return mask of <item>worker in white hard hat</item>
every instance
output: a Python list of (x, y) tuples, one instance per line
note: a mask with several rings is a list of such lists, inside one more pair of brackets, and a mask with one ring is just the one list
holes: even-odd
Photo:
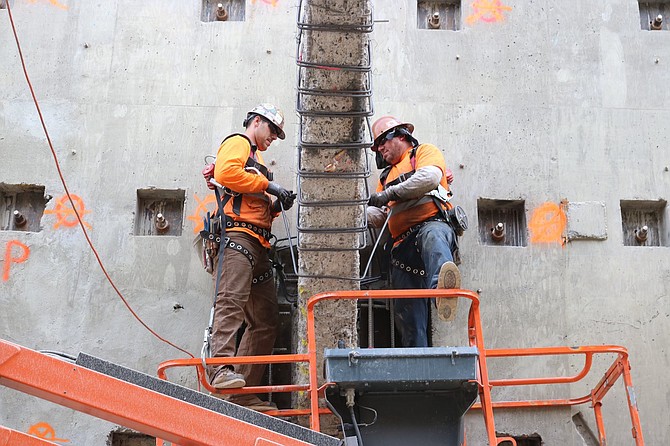
[[(249, 111), (243, 123), (245, 129), (244, 133), (235, 133), (225, 138), (219, 147), (215, 163), (202, 170), (210, 188), (215, 188), (209, 181), (212, 177), (222, 186), (220, 207), (224, 211), (219, 224), (225, 226), (225, 237), (221, 242), (225, 252), (212, 255), (212, 270), (216, 286), (211, 342), (211, 357), (235, 357), (236, 337), (242, 323), (247, 323), (237, 351), (237, 356), (271, 355), (278, 326), (278, 306), (271, 262), (269, 254), (272, 221), (280, 212), (291, 208), (296, 195), (273, 181), (272, 173), (266, 167), (261, 154), (277, 139), (285, 139), (283, 113), (272, 104), (261, 104)], [(227, 365), (208, 368), (209, 383), (216, 389), (227, 389), (260, 385), (266, 364), (243, 365)], [(234, 394), (227, 397), (228, 401), (259, 411), (275, 410), (277, 405), (261, 400), (256, 394)], [(214, 225), (206, 224), (211, 231)], [(218, 265), (222, 254), (223, 261)]]
[[(462, 214), (455, 215), (454, 207), (450, 202), (451, 196), (450, 187), (453, 177), (440, 150), (432, 144), (421, 144), (413, 137), (414, 125), (391, 116), (383, 116), (372, 124), (373, 143), (372, 150), (377, 155), (378, 167), (383, 168), (376, 191), (369, 199), (369, 206), (390, 210), (388, 226), (393, 242), (390, 265), (391, 286), (396, 289), (460, 288), (460, 272), (453, 260), (458, 250), (457, 238), (467, 226), (467, 221)], [(429, 319), (432, 299), (396, 299), (394, 303), (394, 319), (400, 334), (403, 347), (428, 347)], [(438, 314), (444, 320), (452, 320), (456, 314), (456, 299), (437, 299)]]

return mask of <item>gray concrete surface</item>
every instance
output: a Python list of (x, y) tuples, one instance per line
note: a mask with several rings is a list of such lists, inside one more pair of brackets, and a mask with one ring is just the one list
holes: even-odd
[[(417, 30), (416, 2), (375, 1), (376, 28), (372, 36), (376, 115), (391, 113), (415, 124), (417, 139), (440, 146), (455, 174), (454, 199), (476, 223), (476, 199), (524, 200), (528, 223), (545, 203), (604, 203), (604, 214), (592, 215), (607, 228), (607, 240), (575, 239), (568, 244), (529, 242), (527, 248), (480, 245), (476, 224), (462, 237), (463, 287), (481, 290), (486, 342), (490, 348), (619, 343), (631, 351), (632, 375), (647, 445), (670, 444), (667, 340), (670, 336), (668, 247), (623, 246), (620, 200), (667, 200), (670, 189), (670, 140), (669, 33), (642, 31), (636, 0), (536, 2), (502, 0), (499, 15), (477, 16), (472, 2), (463, 2), (461, 31)], [(191, 247), (200, 202), (209, 194), (200, 176), (204, 155), (213, 154), (224, 135), (239, 129), (245, 112), (259, 102), (271, 100), (287, 112), (287, 140), (274, 143), (266, 155), (281, 184), (294, 184), (298, 120), (294, 112), (296, 80), (295, 49), (297, 1), (247, 0), (244, 22), (202, 23), (199, 2), (145, 1), (14, 0), (11, 5), (31, 78), (70, 190), (84, 201), (91, 238), (112, 278), (142, 319), (165, 337), (197, 354), (211, 303), (211, 282)], [(157, 340), (134, 320), (105, 280), (79, 228), (64, 225), (72, 216), (56, 206), (64, 194), (25, 82), (5, 9), (0, 14), (0, 183), (43, 185), (50, 196), (40, 232), (0, 231), (0, 262), (8, 280), (0, 280), (0, 337), (36, 349), (83, 351), (152, 375), (159, 362), (183, 355)], [(73, 444), (103, 445), (114, 426), (5, 389), (0, 389), (0, 424), (25, 432), (39, 423), (48, 423), (57, 437)], [(136, 190), (150, 188), (186, 190), (183, 233), (174, 237), (133, 236)], [(547, 445), (585, 445), (571, 418), (578, 409), (593, 430), (593, 417), (588, 408), (535, 412), (499, 411), (498, 431), (516, 435), (538, 433)], [(610, 445), (633, 445), (621, 381), (605, 401), (604, 412)], [(580, 367), (579, 361), (550, 359), (547, 366), (527, 361), (491, 361), (492, 377), (568, 373)], [(599, 379), (605, 364), (583, 383), (552, 390), (517, 388), (501, 389), (502, 398), (534, 398), (584, 395)], [(463, 305), (453, 325), (435, 325), (436, 344), (465, 343)], [(31, 249), (23, 263), (5, 262), (6, 248), (14, 240)], [(480, 415), (468, 415), (469, 444), (482, 444)], [(172, 373), (174, 382), (194, 387), (193, 373)], [(666, 208), (661, 230), (667, 245), (670, 224)], [(284, 225), (278, 220), (273, 231), (282, 237)]]

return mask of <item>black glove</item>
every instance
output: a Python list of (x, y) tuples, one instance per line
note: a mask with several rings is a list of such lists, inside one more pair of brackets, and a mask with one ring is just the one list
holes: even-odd
[(398, 199), (396, 195), (391, 189), (387, 189), (380, 192), (375, 193), (370, 196), (368, 203), (369, 206), (378, 207), (380, 208), (388, 203), (390, 201), (394, 201)]
[(290, 192), (281, 186), (276, 183), (271, 181), (268, 185), (266, 192), (270, 194), (275, 196), (283, 202), (290, 194)]
[(293, 205), (297, 195), (291, 191), (290, 192), (289, 190), (290, 194), (285, 200), (282, 200), (282, 205), (283, 203), (284, 210), (289, 210)]
[(277, 213), (282, 211), (282, 203), (283, 205), (283, 210), (289, 210), (293, 205), (297, 194), (290, 194), (287, 199), (283, 201), (280, 199), (275, 200), (272, 204), (271, 208), (272, 212)]
[[(277, 197), (277, 198), (281, 203), (284, 207), (285, 211), (286, 210), (290, 209), (293, 205), (296, 195), (291, 191), (285, 189), (281, 186), (274, 182), (269, 182), (266, 192)], [(277, 208), (280, 206), (276, 204)], [(273, 207), (275, 206), (273, 203)]]

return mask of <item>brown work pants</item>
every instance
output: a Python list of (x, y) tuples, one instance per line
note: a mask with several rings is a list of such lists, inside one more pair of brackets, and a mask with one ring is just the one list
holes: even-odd
[[(234, 357), (237, 333), (244, 320), (247, 325), (238, 348), (236, 356), (272, 355), (278, 324), (278, 306), (274, 281), (272, 278), (254, 284), (253, 279), (260, 276), (271, 268), (271, 262), (268, 255), (268, 251), (255, 237), (243, 232), (229, 231), (225, 234), (234, 242), (248, 249), (256, 262), (253, 269), (247, 256), (235, 249), (225, 249), (223, 265), (215, 305), (211, 350), (212, 357)], [(255, 386), (260, 384), (266, 367), (265, 363), (250, 365), (244, 364), (235, 366), (236, 372), (244, 375), (247, 386)], [(220, 366), (210, 368), (209, 373), (210, 378), (214, 377)], [(219, 265), (215, 262), (213, 275), (215, 284)]]

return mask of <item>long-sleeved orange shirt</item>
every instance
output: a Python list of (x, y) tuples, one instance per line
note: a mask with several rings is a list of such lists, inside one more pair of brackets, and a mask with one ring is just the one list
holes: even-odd
[[(214, 177), (218, 183), (233, 191), (243, 195), (240, 210), (240, 215), (235, 214), (233, 210), (234, 197), (230, 198), (224, 208), (226, 216), (236, 221), (243, 221), (265, 229), (270, 230), (274, 216), (271, 210), (271, 197), (265, 192), (270, 181), (264, 176), (244, 169), (249, 157), (253, 157), (260, 164), (265, 165), (261, 156), (260, 152), (256, 151), (255, 156), (252, 156), (251, 146), (248, 140), (242, 135), (236, 135), (224, 140), (218, 151), (215, 166)], [(264, 246), (269, 248), (270, 244), (261, 236), (249, 229), (241, 227), (227, 228), (227, 231), (245, 232), (257, 238)]]
[[(414, 167), (411, 158), (412, 147), (408, 148), (398, 163), (392, 166), (384, 184), (388, 184), (402, 175), (416, 170), (422, 167), (432, 165), (440, 168), (443, 174), (440, 183), (444, 188), (448, 190), (449, 186), (445, 177), (446, 165), (444, 157), (438, 148), (431, 144), (422, 144), (416, 149), (415, 156)], [(427, 197), (423, 197), (414, 201), (410, 207), (403, 206), (404, 210), (400, 211), (396, 209), (389, 219), (389, 229), (392, 237), (396, 238), (413, 226), (422, 222), (436, 215), (439, 211), (433, 200)], [(380, 181), (377, 186), (377, 192), (384, 190), (384, 186)], [(389, 207), (393, 209), (400, 203), (394, 202), (390, 202)]]

